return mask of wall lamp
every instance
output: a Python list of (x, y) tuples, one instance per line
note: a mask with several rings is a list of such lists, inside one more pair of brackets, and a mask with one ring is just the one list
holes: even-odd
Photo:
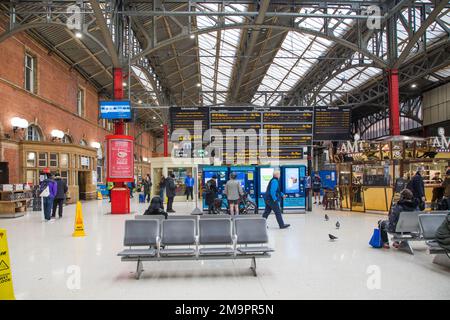
[(96, 148), (94, 149), (99, 149), (101, 148), (101, 144), (99, 142), (93, 141), (95, 142), (91, 142), (91, 147)]
[(57, 140), (58, 139), (62, 139), (64, 136), (65, 135), (63, 131), (55, 129), (51, 131), (51, 135), (53, 139), (53, 141)]
[(13, 128), (13, 132), (16, 133), (18, 129), (22, 129), (23, 130), (27, 128), (28, 128), (29, 123), (28, 122), (26, 119), (24, 119), (17, 117), (13, 117), (11, 120), (11, 124)]

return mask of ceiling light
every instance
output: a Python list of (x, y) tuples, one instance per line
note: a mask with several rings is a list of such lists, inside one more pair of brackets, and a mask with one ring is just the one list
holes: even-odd
[(122, 83), (124, 87), (128, 85), (126, 84), (128, 83), (124, 82)]
[(201, 83), (197, 83), (196, 85), (197, 87), (201, 87)]
[(411, 83), (411, 88), (416, 88), (417, 86), (416, 82), (415, 84), (414, 82), (412, 85)]
[(161, 127), (164, 125), (160, 124), (160, 128)]
[(142, 104), (142, 100), (139, 100), (138, 103), (141, 104)]
[(148, 158), (147, 157), (143, 157), (143, 161), (146, 162), (148, 162)]
[(151, 118), (154, 120), (157, 118), (154, 116)]
[(190, 39), (194, 39), (195, 37), (194, 33), (193, 35), (192, 33), (190, 36)]
[(78, 32), (75, 32), (75, 37), (80, 39), (81, 37), (82, 39), (83, 35), (80, 31), (76, 31)]

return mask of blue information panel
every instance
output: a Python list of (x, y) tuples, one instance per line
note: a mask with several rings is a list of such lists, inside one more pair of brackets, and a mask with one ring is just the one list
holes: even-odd
[(131, 106), (129, 101), (100, 101), (100, 118), (113, 120), (114, 119), (122, 119), (131, 120)]

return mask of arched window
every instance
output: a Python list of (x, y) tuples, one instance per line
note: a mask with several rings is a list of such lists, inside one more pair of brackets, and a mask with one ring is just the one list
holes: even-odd
[(66, 133), (62, 139), (62, 143), (70, 144), (74, 141), (73, 140), (70, 135), (67, 134)]
[(31, 141), (41, 141), (42, 139), (42, 134), (40, 129), (38, 126), (31, 124), (30, 126), (29, 124), (27, 131), (26, 140)]
[(83, 146), (87, 146), (87, 142), (83, 139), (80, 140), (80, 145)]

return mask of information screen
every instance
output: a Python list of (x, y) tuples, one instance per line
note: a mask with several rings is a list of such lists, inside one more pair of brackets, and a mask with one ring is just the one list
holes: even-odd
[(241, 186), (244, 190), (245, 186), (245, 172), (241, 172), (237, 171), (236, 173), (235, 171), (236, 176), (236, 180), (238, 180), (241, 185)]
[(288, 193), (295, 193), (300, 191), (299, 174), (299, 169), (297, 168), (286, 168), (285, 171), (285, 191)]
[(343, 140), (347, 140), (350, 138), (351, 126), (351, 107), (333, 107), (329, 106), (327, 107), (316, 107), (315, 111), (314, 122), (314, 140), (318, 141), (323, 140), (331, 140), (336, 141)]
[(100, 101), (100, 118), (113, 120), (116, 119), (122, 119), (131, 120), (131, 106), (129, 101)]
[(265, 192), (266, 191), (270, 181), (273, 178), (274, 168), (260, 168), (260, 190), (261, 192)]

